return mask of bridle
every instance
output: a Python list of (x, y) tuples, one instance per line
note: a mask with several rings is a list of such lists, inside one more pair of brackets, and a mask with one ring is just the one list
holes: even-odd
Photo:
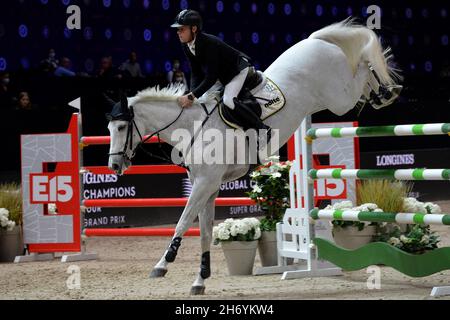
[[(120, 155), (126, 160), (130, 161), (135, 155), (138, 148), (140, 148), (147, 154), (152, 157), (157, 158), (164, 161), (172, 162), (165, 152), (163, 151), (164, 157), (159, 156), (151, 153), (142, 146), (155, 135), (158, 137), (158, 145), (162, 151), (162, 145), (160, 137), (160, 132), (168, 128), (176, 122), (181, 116), (185, 108), (181, 108), (181, 110), (177, 117), (171, 122), (167, 125), (144, 138), (140, 132), (136, 124), (135, 119), (134, 111), (132, 106), (129, 106), (129, 112), (127, 130), (127, 134), (125, 143), (122, 151), (113, 153), (108, 153), (109, 156), (114, 155)], [(138, 134), (141, 141), (140, 141), (133, 150), (133, 134), (134, 128)], [(127, 153), (128, 148), (131, 152), (131, 157), (129, 157)], [(120, 120), (119, 118), (114, 120)]]
[[(181, 108), (180, 112), (176, 118), (167, 125), (144, 138), (138, 128), (135, 121), (135, 116), (133, 106), (128, 107), (125, 114), (124, 109), (122, 105), (122, 111), (119, 115), (115, 116), (111, 114), (107, 115), (109, 120), (122, 120), (128, 122), (126, 140), (122, 151), (112, 153), (108, 153), (109, 156), (114, 155), (118, 155), (123, 157), (124, 161), (130, 161), (134, 157), (138, 148), (141, 148), (148, 156), (159, 159), (168, 163), (173, 163), (172, 159), (164, 152), (160, 137), (160, 132), (172, 126), (181, 116), (185, 108)], [(153, 154), (144, 148), (144, 143), (156, 135), (158, 138), (158, 145), (163, 157)], [(218, 107), (219, 102), (209, 113), (204, 103), (200, 103), (203, 109), (206, 114), (206, 118), (202, 122), (201, 127), (197, 130), (201, 130), (212, 114)], [(134, 128), (139, 135), (140, 141), (133, 150), (133, 134)], [(190, 146), (191, 148), (194, 143), (198, 132), (195, 132), (191, 139)], [(186, 168), (189, 172), (189, 168), (182, 162), (176, 165)], [(131, 152), (131, 157), (128, 156), (127, 152), (128, 148)]]

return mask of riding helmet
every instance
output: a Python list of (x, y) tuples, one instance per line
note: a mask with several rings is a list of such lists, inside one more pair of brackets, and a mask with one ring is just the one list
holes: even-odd
[(188, 26), (197, 26), (199, 32), (200, 30), (201, 32), (203, 23), (202, 18), (198, 12), (194, 10), (186, 9), (184, 10), (183, 10), (176, 16), (175, 21), (171, 26), (171, 27), (176, 28), (187, 25)]

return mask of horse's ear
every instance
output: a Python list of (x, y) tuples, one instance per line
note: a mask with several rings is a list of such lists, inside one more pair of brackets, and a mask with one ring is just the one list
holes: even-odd
[(103, 98), (107, 104), (112, 109), (116, 103), (116, 102), (109, 97), (104, 91), (102, 94), (102, 96)]
[(129, 111), (128, 108), (128, 100), (124, 91), (122, 90), (120, 90), (120, 99), (122, 112), (127, 113)]

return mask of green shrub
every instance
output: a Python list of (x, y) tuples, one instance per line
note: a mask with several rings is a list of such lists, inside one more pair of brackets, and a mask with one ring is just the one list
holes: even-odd
[(9, 183), (5, 184), (0, 184), (0, 208), (6, 208), (9, 212), (9, 219), (13, 221), (18, 225), (22, 226), (22, 197), (21, 188), (19, 184), (15, 183)]

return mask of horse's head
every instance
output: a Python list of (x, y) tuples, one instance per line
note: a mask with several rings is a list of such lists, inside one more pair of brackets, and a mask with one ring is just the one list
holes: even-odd
[(109, 121), (108, 128), (110, 132), (110, 146), (108, 167), (120, 175), (131, 165), (131, 160), (134, 155), (135, 147), (141, 142), (141, 138), (138, 126), (136, 122), (133, 108), (128, 106), (128, 101), (125, 95), (121, 95), (121, 102), (116, 102), (107, 97), (106, 98), (112, 109), (111, 113), (107, 114), (106, 116)]

